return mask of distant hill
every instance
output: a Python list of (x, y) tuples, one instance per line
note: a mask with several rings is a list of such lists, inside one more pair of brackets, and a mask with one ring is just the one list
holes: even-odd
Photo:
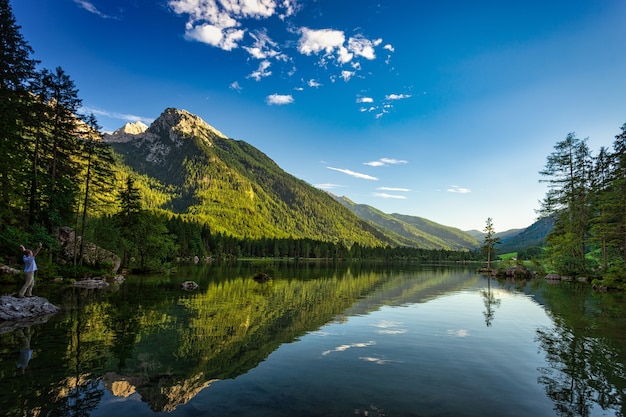
[(424, 218), (394, 213), (388, 214), (368, 205), (354, 203), (346, 197), (334, 197), (362, 219), (367, 221), (383, 230), (387, 235), (392, 237), (398, 245), (413, 246), (434, 249), (468, 250), (479, 248), (479, 243), (476, 238), (458, 229), (438, 224)]
[[(540, 247), (545, 246), (545, 239), (552, 229), (554, 225), (553, 219), (549, 218), (545, 218), (537, 221), (525, 229), (512, 229), (497, 233), (493, 236), (501, 238), (500, 243), (495, 248), (497, 253), (501, 253), (518, 252), (535, 246)], [(475, 238), (482, 244), (486, 233), (476, 230), (471, 230), (465, 232)]]
[(522, 230), (518, 233), (502, 237), (501, 238), (501, 244), (496, 246), (497, 253), (503, 253), (516, 252), (533, 247), (541, 247), (545, 245), (545, 240), (547, 236), (552, 230), (554, 226), (554, 218), (542, 218), (537, 221), (527, 228)]

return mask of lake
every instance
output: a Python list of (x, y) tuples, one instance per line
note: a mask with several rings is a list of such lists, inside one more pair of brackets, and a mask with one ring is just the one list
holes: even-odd
[[(7, 416), (272, 416), (623, 416), (626, 390), (626, 300), (623, 294), (595, 294), (584, 284), (496, 280), (476, 273), (474, 267), (367, 266), (252, 262), (232, 265), (182, 265), (175, 274), (145, 277), (129, 276), (124, 283), (99, 290), (37, 285), (34, 291), (62, 308), (60, 312), (24, 328), (0, 328), (0, 410)], [(187, 279), (199, 283), (198, 289), (187, 292), (180, 287)], [(273, 278), (266, 282), (256, 282), (253, 278), (261, 269)]]

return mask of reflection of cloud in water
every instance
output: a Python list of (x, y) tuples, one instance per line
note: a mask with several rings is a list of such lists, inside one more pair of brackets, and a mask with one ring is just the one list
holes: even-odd
[(310, 333), (310, 334), (317, 336), (323, 337), (328, 336), (333, 334), (333, 333), (322, 331), (315, 331)]
[(401, 329), (397, 328), (403, 323), (399, 323), (391, 321), (382, 320), (377, 324), (373, 325), (378, 328), (382, 330), (377, 330), (377, 333), (382, 334), (386, 334), (390, 335), (395, 334), (402, 334), (407, 332), (406, 329)]
[(323, 352), (322, 355), (328, 355), (329, 353), (336, 352), (342, 352), (347, 350), (351, 348), (362, 348), (370, 346), (375, 345), (375, 341), (368, 341), (370, 342), (361, 343), (357, 343), (349, 345), (341, 345), (337, 347), (334, 349), (328, 350)]
[(368, 362), (372, 362), (378, 364), (385, 364), (394, 362), (397, 363), (403, 363), (400, 361), (396, 361), (383, 359), (379, 358), (371, 357), (359, 357), (359, 359)]
[(407, 332), (405, 329), (399, 329), (393, 330), (395, 329), (391, 329), (387, 330), (380, 330), (376, 333), (383, 334), (403, 334)]
[(449, 336), (460, 337), (465, 337), (469, 336), (469, 334), (468, 330), (464, 329), (449, 329), (448, 328), (447, 333)]

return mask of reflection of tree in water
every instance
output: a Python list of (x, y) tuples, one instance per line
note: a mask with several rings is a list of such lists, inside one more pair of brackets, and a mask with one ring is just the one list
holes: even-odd
[(485, 307), (485, 311), (482, 313), (485, 317), (485, 324), (490, 327), (494, 318), (495, 314), (495, 307), (499, 307), (501, 300), (496, 298), (494, 294), (491, 290), (490, 281), (492, 277), (488, 277), (488, 286), (487, 290), (482, 290), (481, 293)]
[(537, 330), (537, 339), (546, 354), (546, 360), (550, 366), (539, 368), (541, 375), (538, 379), (545, 386), (548, 397), (554, 401), (557, 414), (561, 416), (589, 416), (594, 407), (598, 406), (605, 410), (611, 409), (616, 411), (616, 415), (624, 416), (623, 408), (624, 392), (626, 385), (626, 373), (623, 365), (617, 358), (618, 354), (607, 346), (600, 339), (578, 336), (562, 323), (555, 319), (555, 328), (545, 328)]

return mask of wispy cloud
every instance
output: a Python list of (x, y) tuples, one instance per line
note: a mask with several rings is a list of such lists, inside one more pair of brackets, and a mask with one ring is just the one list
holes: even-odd
[(353, 171), (348, 169), (344, 169), (331, 167), (327, 167), (328, 169), (344, 173), (345, 174), (358, 178), (369, 180), (373, 180), (375, 181), (379, 180), (378, 178), (365, 174)]
[(321, 189), (325, 189), (326, 190), (340, 188), (345, 187), (343, 186), (338, 184), (328, 183), (323, 183), (321, 184), (314, 184), (314, 187)]
[(406, 164), (409, 162), (405, 160), (401, 160), (390, 158), (379, 158), (381, 159), (375, 161), (365, 162), (364, 165), (372, 166), (373, 167), (377, 167), (389, 165), (397, 165)]
[(262, 78), (270, 76), (272, 72), (268, 70), (271, 64), (269, 61), (261, 61), (257, 70), (252, 72), (253, 73), (249, 74), (247, 78), (252, 78), (256, 80), (256, 81), (260, 81)]
[(290, 104), (294, 102), (294, 100), (293, 96), (289, 95), (272, 94), (272, 95), (267, 96), (266, 101), (268, 105), (281, 105)]
[(455, 193), (459, 193), (463, 194), (467, 193), (471, 193), (471, 189), (463, 187), (457, 186), (458, 185), (453, 185), (448, 188), (447, 190), (448, 192)]
[(385, 98), (387, 100), (398, 100), (407, 99), (413, 96), (409, 94), (388, 94), (390, 95), (386, 95)]
[(94, 115), (127, 121), (134, 122), (140, 121), (144, 123), (148, 124), (152, 123), (155, 119), (146, 117), (107, 111), (101, 109), (89, 107), (81, 107), (78, 113), (85, 114), (93, 113)]
[(241, 86), (238, 81), (233, 81), (235, 82), (231, 83), (229, 87), (234, 90), (238, 92), (241, 92), (243, 88)]
[(376, 192), (371, 194), (375, 197), (386, 199), (406, 199), (408, 198), (404, 195), (397, 195), (385, 193), (378, 193)]
[(74, 4), (75, 3), (85, 10), (96, 15), (106, 19), (114, 18), (113, 17), (105, 14), (98, 10), (90, 1), (84, 0), (74, 0)]
[(411, 190), (407, 188), (395, 187), (378, 187), (377, 190), (386, 191), (408, 192), (412, 191)]
[(342, 77), (344, 81), (347, 82), (357, 73), (354, 71), (343, 70), (341, 73), (341, 79)]

